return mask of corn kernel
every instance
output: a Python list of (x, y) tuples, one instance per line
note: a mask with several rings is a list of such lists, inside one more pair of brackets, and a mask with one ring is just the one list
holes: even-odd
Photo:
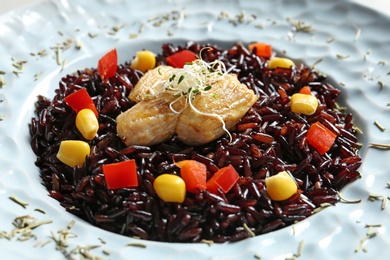
[(280, 201), (285, 200), (289, 198), (297, 192), (297, 186), (294, 180), (293, 179), (286, 171), (282, 171), (275, 175), (267, 178), (265, 180), (266, 185), (270, 198), (275, 201)]
[(65, 164), (71, 167), (73, 167), (77, 165), (81, 168), (84, 163), (86, 158), (86, 156), (90, 154), (90, 149), (89, 144), (83, 141), (73, 140), (67, 140), (61, 142), (58, 153), (56, 155), (59, 160)]
[(181, 203), (184, 201), (186, 193), (186, 186), (184, 180), (180, 177), (176, 175), (170, 174), (162, 174), (155, 179), (153, 186), (158, 196), (165, 202), (176, 202)]
[(311, 115), (315, 113), (317, 109), (318, 105), (318, 101), (316, 97), (312, 95), (297, 93), (292, 95), (290, 102), (291, 106), (291, 111), (295, 113), (303, 114), (307, 115)]
[(268, 62), (268, 68), (271, 69), (280, 68), (284, 68), (288, 69), (295, 65), (293, 61), (289, 59), (285, 58), (277, 57), (273, 57), (275, 58), (271, 58)]
[(90, 140), (91, 140), (95, 137), (97, 133), (99, 128), (99, 124), (95, 114), (91, 109), (83, 109), (77, 113), (76, 118), (76, 126), (85, 139)]
[(150, 51), (144, 50), (145, 51), (140, 51), (136, 53), (136, 57), (132, 60), (131, 67), (131, 68), (141, 70), (139, 71), (145, 72), (148, 70), (152, 69), (155, 67), (156, 63), (156, 59), (154, 53)]

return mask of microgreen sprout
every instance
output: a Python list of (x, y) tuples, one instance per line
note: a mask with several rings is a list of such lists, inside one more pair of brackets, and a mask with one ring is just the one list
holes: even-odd
[[(177, 98), (170, 103), (170, 109), (175, 113), (179, 114), (183, 111), (176, 111), (173, 106), (177, 102), (181, 102), (185, 99), (185, 107), (188, 106), (194, 111), (199, 114), (212, 117), (216, 117), (220, 122), (221, 120), (223, 130), (231, 137), (221, 116), (213, 113), (202, 112), (195, 107), (192, 102), (197, 95), (208, 95), (213, 86), (233, 69), (227, 70), (225, 64), (218, 60), (207, 62), (200, 58), (190, 63), (186, 63), (183, 68), (178, 68), (170, 70), (168, 80), (158, 82), (151, 88), (156, 90), (155, 94), (157, 95), (163, 92), (168, 93)], [(204, 48), (199, 52), (199, 57), (201, 57), (201, 52), (212, 48)], [(218, 96), (215, 96), (215, 93), (210, 93), (214, 99), (218, 99)], [(162, 72), (159, 69), (160, 76)]]

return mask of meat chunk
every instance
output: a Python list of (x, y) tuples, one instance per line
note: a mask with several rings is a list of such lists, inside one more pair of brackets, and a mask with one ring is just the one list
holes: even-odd
[(258, 98), (253, 91), (249, 89), (244, 85), (239, 82), (236, 75), (228, 74), (215, 83), (209, 91), (198, 95), (191, 101), (196, 110), (189, 106), (186, 107), (179, 116), (177, 125), (175, 130), (180, 140), (186, 144), (195, 146), (205, 144), (214, 140), (225, 134), (222, 121), (224, 122), (226, 129), (230, 129), (236, 125)]
[[(117, 133), (122, 139), (127, 146), (134, 145), (140, 145), (151, 146), (168, 140), (175, 132), (179, 114), (173, 112), (170, 106), (173, 100), (171, 95), (167, 94), (161, 94), (156, 98), (144, 100), (141, 101), (120, 115), (116, 118), (117, 124)], [(183, 106), (179, 100), (172, 105), (177, 109), (180, 110)]]
[[(181, 84), (185, 85), (190, 87), (197, 82), (198, 78), (190, 73), (185, 76), (177, 76), (183, 71), (167, 66), (161, 66), (147, 72), (139, 81), (131, 92), (129, 98), (138, 103), (131, 108), (117, 117), (117, 133), (127, 146), (135, 144), (151, 146), (166, 141), (177, 133), (179, 140), (186, 144), (195, 146), (205, 144), (214, 140), (226, 133), (226, 131), (234, 127), (256, 101), (257, 97), (254, 92), (239, 82), (236, 75), (227, 74), (212, 82), (211, 89), (195, 94), (195, 98), (189, 101), (184, 93), (188, 93), (189, 89), (180, 89)], [(178, 78), (175, 92), (165, 90), (167, 83), (173, 82), (174, 75)]]

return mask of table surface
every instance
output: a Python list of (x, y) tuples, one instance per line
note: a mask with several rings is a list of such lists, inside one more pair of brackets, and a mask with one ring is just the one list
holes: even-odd
[[(387, 14), (388, 15), (390, 15), (390, 1), (386, 0), (353, 0), (351, 1), (356, 2), (368, 7)], [(11, 1), (2, 1), (1, 5), (0, 6), (0, 14), (2, 14), (8, 11), (25, 6), (26, 6), (43, 1), (44, 0), (13, 0)]]

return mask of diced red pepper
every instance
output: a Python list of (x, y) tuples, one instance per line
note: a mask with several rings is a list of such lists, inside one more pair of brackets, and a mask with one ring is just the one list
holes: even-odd
[(83, 109), (87, 108), (92, 110), (95, 114), (97, 118), (98, 116), (98, 112), (92, 99), (85, 88), (81, 88), (83, 89), (77, 90), (78, 91), (72, 93), (64, 98), (65, 102), (77, 113)]
[(229, 165), (225, 167), (218, 170), (206, 183), (207, 189), (209, 191), (212, 193), (217, 194), (218, 192), (218, 188), (220, 188), (224, 194), (225, 193), (226, 193), (232, 188), (239, 178), (239, 175), (235, 169), (232, 165)]
[(109, 78), (115, 76), (117, 68), (118, 58), (116, 49), (114, 49), (104, 55), (98, 62), (98, 67), (97, 69), (100, 76), (103, 81), (104, 81)]
[(128, 160), (115, 163), (107, 164), (103, 165), (102, 168), (105, 178), (108, 189), (116, 189), (130, 187), (134, 187), (138, 186), (138, 182), (136, 164), (135, 160), (131, 159), (133, 160)]
[(171, 55), (166, 58), (168, 65), (169, 65), (175, 68), (183, 68), (186, 63), (189, 63), (197, 59), (196, 54), (193, 52), (189, 50), (183, 50), (181, 51)]
[(299, 91), (299, 93), (304, 94), (311, 95), (311, 93), (312, 95), (311, 90), (309, 86), (306, 86), (302, 87)]
[(308, 143), (313, 147), (322, 155), (326, 153), (332, 146), (337, 136), (337, 135), (327, 128), (322, 124), (320, 122), (316, 122), (311, 125), (311, 126), (308, 131), (306, 137)]
[(256, 55), (260, 57), (269, 58), (272, 56), (272, 46), (269, 44), (258, 42), (255, 43), (249, 44), (248, 48), (252, 53), (255, 48), (256, 50)]
[(206, 165), (197, 161), (193, 160), (185, 160), (174, 163), (180, 168), (180, 174), (186, 185), (186, 191), (194, 193), (196, 189), (204, 190), (206, 187), (207, 169)]

